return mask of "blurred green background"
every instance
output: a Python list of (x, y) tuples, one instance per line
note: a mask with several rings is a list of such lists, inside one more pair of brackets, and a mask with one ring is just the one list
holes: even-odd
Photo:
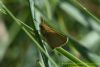
[[(34, 29), (34, 25), (32, 17), (33, 14), (34, 16), (36, 21), (37, 21), (36, 25), (35, 25), (37, 30), (39, 27), (38, 25), (41, 23), (37, 23), (42, 21), (41, 20), (42, 17), (47, 23), (48, 24), (58, 32), (62, 33), (63, 34), (67, 34), (69, 40), (67, 44), (68, 45), (63, 46), (64, 49), (68, 51), (75, 56), (88, 64), (93, 64), (93, 67), (100, 67), (100, 19), (100, 0), (33, 0), (27, 1), (29, 0), (1, 0), (5, 5), (11, 12), (14, 16), (28, 25)], [(17, 21), (14, 21), (7, 13), (6, 15), (5, 9), (3, 12), (0, 4), (0, 67), (48, 67), (56, 67), (49, 61), (47, 66), (42, 66), (46, 64), (48, 63), (40, 64), (40, 63), (44, 63), (41, 61), (41, 57), (40, 50), (33, 44), (35, 44), (25, 33), (18, 24), (14, 23)], [(60, 67), (74, 67), (74, 63), (67, 58), (62, 55), (55, 50), (52, 50), (47, 47), (49, 46), (45, 46), (48, 48), (46, 48), (49, 54)], [(30, 13), (32, 12), (31, 9), (30, 5), (31, 5), (30, 1), (31, 1), (34, 1), (35, 7), (36, 8), (34, 14)], [(49, 21), (51, 20), (57, 22), (62, 22), (60, 23), (56, 23)], [(34, 37), (37, 39), (39, 38)], [(76, 67), (78, 67), (77, 64)], [(30, 31), (33, 32), (35, 31)]]

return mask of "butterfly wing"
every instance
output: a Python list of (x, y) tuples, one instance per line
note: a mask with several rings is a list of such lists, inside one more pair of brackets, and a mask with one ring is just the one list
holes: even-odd
[(54, 49), (55, 48), (61, 46), (65, 43), (66, 43), (67, 39), (67, 37), (63, 35), (59, 34), (45, 24), (43, 22), (40, 26), (41, 30), (41, 34), (43, 35), (50, 47)]

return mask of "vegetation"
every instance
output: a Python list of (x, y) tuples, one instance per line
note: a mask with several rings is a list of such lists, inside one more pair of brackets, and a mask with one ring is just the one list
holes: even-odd
[(100, 34), (100, 1), (98, 0), (24, 0), (0, 0), (0, 67), (100, 67), (100, 51), (99, 53), (100, 47)]

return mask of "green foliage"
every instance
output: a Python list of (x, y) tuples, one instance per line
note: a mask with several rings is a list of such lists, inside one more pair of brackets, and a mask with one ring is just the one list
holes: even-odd
[[(74, 67), (74, 66), (88, 67), (93, 67), (100, 66), (99, 61), (100, 63), (100, 52), (99, 54), (100, 48), (99, 47), (100, 41), (99, 43), (100, 37), (100, 21), (99, 17), (100, 15), (97, 15), (100, 8), (96, 8), (95, 6), (96, 6), (100, 7), (100, 3), (99, 0), (85, 0), (90, 4), (85, 3), (84, 0), (61, 0), (63, 1), (57, 0), (31, 0), (23, 2), (23, 0), (5, 0), (3, 1), (4, 2), (0, 1), (0, 16), (1, 14), (0, 20), (2, 16), (3, 17), (6, 23), (6, 27), (8, 31), (9, 39), (7, 43), (2, 44), (3, 39), (1, 37), (0, 42), (0, 47), (2, 47), (0, 56), (0, 67), (65, 67), (69, 66)], [(42, 18), (45, 22), (44, 23), (46, 24), (56, 32), (60, 34), (65, 36), (69, 39), (66, 45), (52, 49), (48, 46), (48, 44), (45, 40), (42, 34), (41, 34), (39, 25), (41, 24), (41, 20)], [(97, 12), (94, 10), (91, 9), (93, 8), (97, 9)], [(90, 8), (90, 9), (88, 8), (89, 6)], [(4, 45), (6, 46), (1, 46)]]

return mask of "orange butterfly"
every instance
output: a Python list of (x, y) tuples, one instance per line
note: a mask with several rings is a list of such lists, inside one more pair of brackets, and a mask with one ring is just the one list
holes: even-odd
[(65, 44), (67, 41), (68, 40), (67, 37), (54, 31), (52, 28), (48, 27), (45, 23), (41, 23), (40, 26), (41, 33), (46, 40), (50, 47), (54, 49), (54, 48), (59, 47)]

